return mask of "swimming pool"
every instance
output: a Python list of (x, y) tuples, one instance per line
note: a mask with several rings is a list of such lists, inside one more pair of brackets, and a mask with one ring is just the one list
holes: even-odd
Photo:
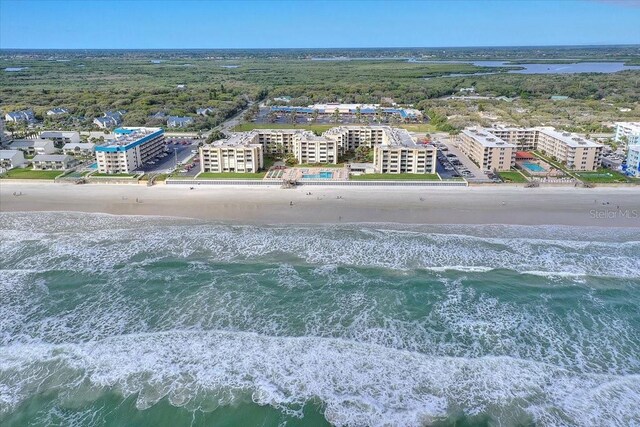
[(527, 162), (523, 162), (522, 165), (530, 171), (533, 172), (545, 172), (546, 170), (545, 168), (535, 163)]
[(304, 179), (332, 179), (333, 177), (333, 172), (329, 171), (323, 171), (316, 174), (303, 174), (302, 177)]
[(88, 166), (89, 169), (97, 169), (98, 167), (97, 162), (95, 162)]

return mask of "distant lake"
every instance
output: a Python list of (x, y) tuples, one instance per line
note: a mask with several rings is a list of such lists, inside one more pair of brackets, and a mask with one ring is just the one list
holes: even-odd
[(9, 72), (17, 72), (22, 71), (27, 69), (29, 67), (8, 67), (4, 69), (4, 71)]
[(562, 74), (585, 73), (613, 73), (625, 70), (640, 70), (640, 66), (628, 66), (621, 62), (588, 62), (566, 63), (540, 63), (516, 64), (500, 61), (477, 61), (471, 63), (474, 65), (488, 67), (503, 67), (507, 66), (522, 67), (525, 69), (519, 70), (514, 70), (508, 71), (509, 73), (526, 74)]
[[(460, 64), (470, 64), (481, 67), (519, 67), (523, 69), (503, 71), (507, 73), (522, 74), (563, 74), (586, 73), (613, 73), (626, 70), (640, 70), (640, 66), (630, 66), (626, 65), (622, 62), (587, 62), (565, 63), (526, 63), (518, 64), (505, 61), (425, 61), (409, 59), (409, 62), (416, 63), (426, 63), (435, 64), (439, 63)], [(480, 73), (454, 74), (449, 74), (449, 76), (484, 75), (496, 74), (499, 72), (478, 72)]]
[(238, 68), (241, 66), (239, 65), (221, 65), (222, 68), (233, 69)]

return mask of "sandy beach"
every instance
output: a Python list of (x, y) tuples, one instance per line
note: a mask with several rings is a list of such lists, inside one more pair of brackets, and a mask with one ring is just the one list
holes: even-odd
[(259, 187), (198, 186), (192, 190), (187, 186), (158, 185), (153, 187), (138, 185), (24, 183), (2, 182), (0, 186), (0, 211), (65, 211), (98, 212), (120, 215), (154, 215), (184, 217), (236, 222), (281, 224), (286, 223), (391, 222), (415, 224), (512, 224), (533, 225), (550, 224), (616, 227), (640, 227), (640, 190), (630, 187), (589, 189), (568, 187), (546, 188), (532, 188), (496, 186), (443, 188), (302, 187), (286, 190), (275, 187)]

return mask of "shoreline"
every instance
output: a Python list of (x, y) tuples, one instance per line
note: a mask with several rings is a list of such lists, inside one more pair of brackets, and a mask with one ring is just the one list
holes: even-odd
[[(513, 187), (390, 187), (322, 187), (283, 189), (278, 187), (222, 186), (197, 186), (192, 190), (186, 186), (153, 186), (106, 184), (15, 183), (1, 182), (0, 187), (0, 212), (50, 211), (57, 212), (91, 212), (118, 215), (148, 215), (211, 220), (232, 223), (287, 224), (384, 223), (420, 224), (456, 224), (561, 225), (611, 227), (640, 227), (640, 192), (637, 187), (592, 188), (556, 187), (535, 188)], [(23, 196), (13, 196), (14, 192), (22, 192)]]

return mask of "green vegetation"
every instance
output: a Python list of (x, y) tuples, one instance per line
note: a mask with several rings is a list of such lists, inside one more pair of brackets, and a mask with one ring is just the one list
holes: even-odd
[(525, 176), (524, 176), (518, 171), (503, 171), (505, 172), (500, 172), (498, 173), (500, 177), (504, 182), (519, 183), (524, 183), (528, 182), (528, 181)]
[(424, 180), (433, 180), (437, 181), (441, 178), (436, 174), (417, 174), (404, 173), (400, 174), (371, 174), (355, 175), (351, 175), (349, 179), (357, 181), (376, 180), (396, 181), (397, 180), (417, 181)]
[(197, 175), (197, 179), (260, 179), (264, 178), (265, 174), (264, 172), (258, 173), (232, 173), (234, 172), (220, 173), (204, 172)]
[(41, 179), (52, 180), (64, 173), (65, 172), (57, 170), (55, 171), (45, 171), (35, 170), (28, 168), (15, 168), (17, 169), (12, 169), (6, 172), (0, 176), (1, 178), (12, 179)]
[[(617, 47), (526, 48), (388, 49), (305, 50), (140, 51), (1, 51), (0, 58), (9, 67), (29, 67), (19, 72), (0, 72), (0, 106), (4, 111), (32, 107), (45, 127), (85, 129), (93, 128), (91, 120), (109, 110), (126, 110), (123, 125), (163, 125), (165, 120), (152, 118), (153, 113), (195, 117), (195, 123), (185, 130), (195, 131), (213, 128), (245, 107), (250, 100), (258, 101), (277, 96), (290, 96), (292, 105), (333, 102), (355, 103), (410, 104), (431, 116), (431, 124), (401, 125), (413, 131), (428, 132), (439, 131), (454, 132), (470, 124), (487, 125), (499, 121), (521, 126), (553, 125), (562, 129), (585, 132), (601, 132), (609, 130), (602, 125), (613, 120), (628, 121), (640, 120), (640, 72), (632, 70), (615, 73), (547, 74), (509, 74), (501, 71), (519, 67), (514, 62), (504, 69), (477, 67), (470, 63), (420, 62), (422, 60), (497, 60), (534, 62), (538, 59), (584, 61), (623, 61), (636, 64), (640, 62), (637, 48), (621, 46)], [(68, 108), (72, 112), (67, 116), (54, 119), (45, 115), (47, 109), (58, 106)], [(480, 99), (449, 99), (453, 95), (461, 95), (460, 88), (473, 87)], [(295, 125), (319, 133), (334, 125), (306, 125)], [(315, 61), (313, 57), (335, 58), (341, 56), (372, 59)], [(196, 108), (213, 107), (214, 111), (205, 117), (195, 115)], [(30, 132), (26, 127), (12, 124), (7, 125), (9, 131)], [(569, 96), (570, 100), (555, 102), (548, 98), (553, 95)], [(249, 121), (256, 116), (258, 107), (253, 107), (244, 118)], [(236, 128), (242, 130), (264, 126), (250, 123)], [(265, 127), (291, 127), (283, 124), (266, 124)], [(499, 73), (484, 75), (473, 74), (487, 71)], [(413, 62), (401, 58), (417, 58)]]
[(577, 172), (576, 174), (578, 178), (584, 182), (593, 183), (624, 183), (629, 182), (629, 179), (624, 175), (616, 171), (612, 171), (607, 169), (601, 169), (594, 172)]

